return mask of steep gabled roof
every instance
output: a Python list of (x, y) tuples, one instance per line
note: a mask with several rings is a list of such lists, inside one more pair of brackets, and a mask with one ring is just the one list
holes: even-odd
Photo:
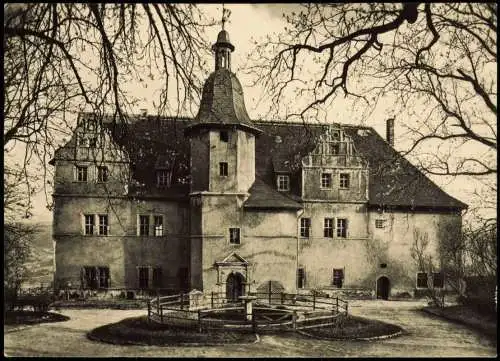
[[(183, 199), (189, 194), (190, 171), (190, 158), (189, 139), (183, 135), (185, 128), (193, 123), (193, 119), (153, 116), (132, 116), (127, 124), (115, 124), (106, 119), (103, 123), (117, 143), (128, 153), (132, 164), (132, 174), (137, 184), (131, 188), (131, 193), (148, 197), (165, 197)], [(249, 191), (250, 196), (245, 203), (244, 208), (297, 209), (301, 208), (301, 159), (315, 148), (319, 138), (330, 125), (260, 121), (251, 122), (263, 132), (256, 139), (255, 159), (256, 171), (256, 180)], [(447, 194), (407, 160), (396, 152), (374, 129), (369, 127), (340, 125), (354, 141), (354, 147), (359, 155), (369, 162), (369, 206), (419, 207), (465, 209), (467, 205)], [(172, 170), (172, 186), (168, 188), (157, 188), (156, 183), (155, 169), (168, 167)], [(276, 173), (284, 173), (290, 174), (290, 193), (281, 193), (276, 190)], [(56, 152), (56, 159), (74, 159), (74, 151), (67, 145)]]

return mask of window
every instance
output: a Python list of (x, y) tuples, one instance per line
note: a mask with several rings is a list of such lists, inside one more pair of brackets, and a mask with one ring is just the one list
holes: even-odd
[(339, 288), (342, 288), (344, 277), (344, 270), (342, 269), (333, 269), (333, 280), (332, 284), (335, 286)]
[(324, 221), (324, 237), (333, 238), (333, 218), (325, 218)]
[(334, 155), (338, 155), (340, 152), (340, 144), (338, 143), (329, 143), (329, 154)]
[(310, 235), (310, 230), (311, 222), (310, 218), (301, 218), (300, 229), (300, 233), (301, 237), (309, 237)]
[(290, 187), (289, 175), (278, 175), (277, 180), (278, 191), (289, 191)]
[(148, 236), (149, 234), (149, 216), (147, 215), (143, 215), (139, 216), (139, 235), (144, 236)]
[(108, 235), (108, 215), (99, 215), (99, 235)]
[(304, 268), (298, 268), (297, 273), (297, 288), (299, 288), (300, 289), (305, 287), (305, 272)]
[(444, 280), (443, 273), (439, 272), (433, 272), (433, 287), (436, 288), (443, 288), (444, 286)]
[(88, 180), (88, 168), (84, 166), (77, 166), (76, 169), (76, 178), (78, 182), (87, 182)]
[(166, 170), (158, 170), (156, 174), (157, 174), (157, 185), (160, 186), (168, 185), (169, 181), (169, 172)]
[(383, 219), (376, 219), (375, 222), (375, 227), (378, 228), (385, 228), (385, 220)]
[(228, 176), (228, 163), (226, 162), (220, 162), (219, 165), (219, 172), (220, 176)]
[(149, 267), (138, 267), (138, 278), (139, 282), (138, 287), (141, 289), (148, 289), (149, 287)]
[(94, 226), (94, 215), (86, 215), (84, 216), (85, 222), (85, 235), (91, 235), (93, 234)]
[(230, 235), (230, 243), (233, 244), (240, 244), (240, 229), (238, 228), (231, 228), (229, 229)]
[(346, 238), (347, 236), (347, 219), (343, 219), (339, 218), (337, 220), (337, 237)]
[(98, 177), (97, 181), (99, 182), (103, 182), (103, 183), (108, 181), (108, 168), (105, 166), (100, 166), (97, 168), (98, 172)]
[(100, 288), (108, 288), (109, 286), (109, 267), (98, 267), (99, 287)]
[(228, 142), (229, 140), (229, 135), (228, 131), (220, 131), (219, 136), (220, 134), (220, 141), (223, 142)]
[(428, 288), (428, 280), (427, 273), (423, 272), (418, 272), (417, 275), (417, 288)]
[(154, 216), (154, 235), (157, 236), (163, 236), (163, 216)]
[(322, 173), (321, 176), (321, 188), (331, 188), (332, 186), (332, 175), (329, 173)]
[(162, 286), (162, 271), (161, 267), (154, 267), (153, 269), (152, 280), (152, 284), (153, 288), (161, 288)]
[(340, 178), (339, 185), (341, 189), (345, 189), (349, 188), (349, 174), (345, 173), (341, 173), (340, 176)]
[(82, 269), (81, 277), (82, 287), (85, 289), (93, 289), (106, 288), (110, 287), (110, 276), (109, 267), (85, 266)]

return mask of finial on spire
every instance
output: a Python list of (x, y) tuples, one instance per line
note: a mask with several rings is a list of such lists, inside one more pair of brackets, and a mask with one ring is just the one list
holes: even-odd
[(225, 26), (225, 22), (228, 21), (229, 15), (230, 17), (231, 12), (230, 10), (225, 8), (224, 3), (222, 5), (222, 22), (221, 20), (222, 26), (222, 30), (224, 30)]

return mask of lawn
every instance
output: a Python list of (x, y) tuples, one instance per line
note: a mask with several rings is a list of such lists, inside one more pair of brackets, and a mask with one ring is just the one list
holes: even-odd
[(56, 322), (60, 322), (69, 320), (69, 317), (55, 313), (51, 312), (40, 312), (26, 311), (6, 311), (4, 315), (4, 326), (8, 329), (15, 328), (16, 326), (27, 325), (32, 325), (41, 323)]
[(256, 342), (256, 336), (250, 332), (215, 330), (208, 332), (200, 332), (196, 329), (190, 329), (175, 327), (168, 325), (160, 325), (152, 322), (148, 322), (147, 316), (136, 317), (128, 318), (116, 323), (102, 326), (91, 331), (86, 335), (92, 340), (123, 345), (131, 344), (140, 345), (170, 346), (181, 345), (187, 345), (202, 346), (226, 344), (244, 344)]

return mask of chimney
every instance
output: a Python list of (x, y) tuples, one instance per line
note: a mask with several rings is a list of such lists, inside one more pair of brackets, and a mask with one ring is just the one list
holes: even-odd
[(141, 115), (144, 117), (148, 116), (147, 115), (147, 110), (146, 108), (142, 108), (141, 110), (140, 108)]
[(389, 118), (391, 119), (387, 119), (386, 124), (386, 141), (392, 146), (394, 146), (394, 118)]

